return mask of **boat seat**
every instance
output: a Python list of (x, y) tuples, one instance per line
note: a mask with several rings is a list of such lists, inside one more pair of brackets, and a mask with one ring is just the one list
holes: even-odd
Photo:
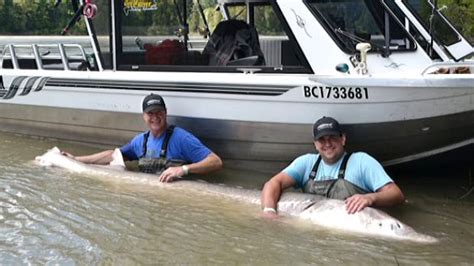
[[(232, 65), (242, 65), (246, 64), (255, 65), (265, 65), (264, 55), (260, 48), (258, 34), (254, 27), (241, 20), (236, 20), (233, 19), (229, 20), (221, 21), (211, 35), (203, 51), (203, 55), (208, 56), (209, 60), (209, 65), (221, 66)], [(247, 60), (243, 60), (231, 63), (235, 60), (245, 59), (248, 58)], [(254, 60), (256, 55), (257, 60)]]

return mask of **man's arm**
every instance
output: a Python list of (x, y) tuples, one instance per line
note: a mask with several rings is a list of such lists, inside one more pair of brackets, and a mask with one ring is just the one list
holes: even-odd
[(61, 153), (64, 155), (68, 157), (87, 164), (96, 164), (105, 165), (110, 163), (113, 159), (112, 155), (114, 151), (115, 150), (107, 150), (101, 152), (89, 155), (81, 156), (75, 156), (69, 153), (65, 152)]
[(380, 207), (387, 207), (395, 205), (403, 202), (405, 198), (399, 187), (394, 183), (392, 182), (385, 185), (374, 193), (362, 194), (357, 194), (350, 197), (345, 200), (347, 210), (349, 214), (355, 213), (369, 206)]
[(261, 195), (261, 201), (262, 209), (264, 210), (264, 214), (270, 217), (272, 216), (276, 216), (277, 204), (279, 200), (282, 193), (285, 189), (295, 185), (296, 183), (294, 179), (290, 176), (284, 172), (280, 172), (265, 183)]
[(195, 163), (184, 165), (186, 166), (170, 167), (161, 174), (159, 178), (161, 182), (170, 182), (176, 179), (176, 178), (184, 176), (190, 173), (197, 174), (206, 174), (211, 172), (216, 171), (221, 169), (223, 164), (221, 159), (214, 153), (210, 153), (207, 157), (200, 161)]

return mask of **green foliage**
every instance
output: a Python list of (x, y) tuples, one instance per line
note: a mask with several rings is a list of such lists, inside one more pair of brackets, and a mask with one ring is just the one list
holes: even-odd
[[(62, 1), (62, 4), (56, 8), (53, 6), (55, 1), (47, 0), (41, 0), (37, 1), (26, 1), (18, 3), (14, 3), (11, 1), (5, 1), (3, 5), (0, 5), (0, 25), (2, 25), (0, 29), (0, 34), (5, 35), (59, 35), (64, 27), (66, 26), (74, 14), (70, 0)], [(78, 23), (70, 30), (69, 34), (85, 34), (86, 31), (84, 23)]]
[(471, 43), (474, 43), (474, 1), (470, 0), (438, 0), (438, 7), (442, 7), (444, 5), (448, 8), (441, 11), (456, 27)]
[(204, 13), (208, 22), (210, 31), (212, 32), (220, 21), (222, 21), (223, 18), (221, 13), (218, 11), (217, 11), (212, 7), (204, 9)]
[(279, 20), (270, 6), (264, 6), (256, 9), (255, 12), (255, 23), (258, 32), (262, 35), (283, 35), (283, 30)]
[[(6, 0), (0, 6), (0, 35), (58, 35), (67, 24), (74, 14), (70, 0), (63, 0), (61, 5), (54, 7), (55, 0), (19, 1)], [(151, 25), (144, 34), (152, 35), (157, 34), (173, 34), (179, 24), (172, 0), (157, 1), (160, 12), (132, 12), (124, 18), (133, 30), (133, 24), (140, 25)], [(446, 4), (447, 8), (442, 11), (469, 40), (474, 44), (474, 0), (438, 0), (439, 8)], [(256, 16), (259, 33), (265, 35), (278, 34), (281, 30), (277, 19), (269, 9), (257, 10), (258, 15)], [(197, 5), (197, 0), (190, 0), (187, 5), (190, 11), (188, 21), (190, 34), (196, 34), (204, 30), (204, 24)], [(220, 12), (215, 10), (216, 0), (200, 0), (207, 21), (211, 32), (222, 18)], [(70, 30), (69, 34), (74, 35), (86, 34), (85, 23), (79, 22)], [(231, 15), (238, 19), (245, 19), (246, 15), (245, 7), (236, 7), (231, 10)], [(153, 24), (153, 21), (160, 21), (161, 25)], [(101, 0), (98, 3), (98, 6), (103, 5)], [(104, 11), (102, 6), (99, 12)], [(431, 13), (429, 9), (424, 12)], [(357, 27), (357, 22), (356, 24), (351, 27)]]
[[(472, 43), (474, 43), (474, 1), (470, 0), (437, 0), (437, 6), (443, 15), (447, 17), (462, 34)], [(420, 0), (409, 0), (410, 4), (415, 5), (420, 7), (419, 11), (421, 15), (424, 20), (425, 24), (429, 25), (429, 20), (432, 10), (430, 6), (426, 4), (417, 4)], [(446, 29), (437, 29), (437, 30), (445, 33)], [(424, 0), (420, 3), (425, 3)]]

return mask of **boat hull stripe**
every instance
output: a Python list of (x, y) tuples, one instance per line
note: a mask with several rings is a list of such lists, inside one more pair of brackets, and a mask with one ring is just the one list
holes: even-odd
[(33, 87), (34, 83), (40, 78), (39, 76), (36, 76), (29, 78), (21, 94), (19, 95), (26, 95), (30, 92)]
[(19, 88), (21, 84), (27, 77), (28, 76), (19, 76), (15, 78), (10, 85), (9, 91), (7, 93), (4, 97), (4, 99), (10, 99), (14, 97)]
[(273, 96), (281, 95), (291, 89), (293, 87), (287, 86), (240, 86), (238, 87), (225, 84), (215, 84), (209, 85), (194, 83), (196, 84), (150, 82), (128, 81), (95, 80), (67, 79), (50, 78), (47, 83), (47, 87), (76, 87), (81, 88), (104, 89), (133, 90), (146, 90), (165, 91), (182, 92), (205, 93), (230, 94), (258, 95)]

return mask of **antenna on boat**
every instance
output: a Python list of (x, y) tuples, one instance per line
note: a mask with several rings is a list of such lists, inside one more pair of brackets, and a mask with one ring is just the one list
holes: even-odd
[[(79, 0), (72, 0), (73, 10), (74, 8), (75, 13), (73, 17), (66, 26), (61, 33), (61, 35), (65, 35), (80, 19), (82, 15), (86, 16), (88, 18), (92, 18), (95, 16), (97, 9), (96, 5), (90, 3), (90, 0), (85, 0), (83, 4), (79, 5)], [(58, 5), (62, 2), (59, 0), (55, 4)]]
[(431, 14), (429, 18), (429, 30), (430, 38), (429, 55), (432, 59), (434, 47), (433, 49), (434, 43), (434, 19), (435, 13), (437, 9), (437, 0), (433, 0), (431, 5), (432, 7)]
[(188, 27), (186, 14), (187, 10), (186, 5), (186, 1), (183, 1), (182, 12), (183, 10), (182, 14), (180, 8), (176, 0), (173, 0), (173, 1), (177, 15), (178, 21), (180, 25), (179, 29), (176, 33), (179, 37), (183, 36), (184, 42), (184, 44), (187, 50), (188, 45), (188, 41), (189, 35), (188, 37), (189, 31), (189, 27)]
[(197, 4), (198, 6), (199, 12), (201, 15), (201, 17), (205, 26), (205, 28), (203, 32), (204, 34), (204, 38), (206, 38), (210, 37), (210, 32), (208, 23), (206, 18), (205, 15), (204, 11), (200, 2), (200, 0), (197, 0)]

